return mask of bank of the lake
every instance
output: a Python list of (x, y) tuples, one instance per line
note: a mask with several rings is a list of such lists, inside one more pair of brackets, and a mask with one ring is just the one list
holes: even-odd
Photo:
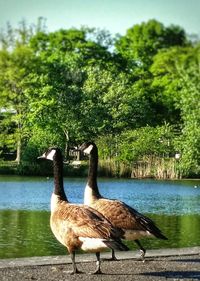
[[(86, 254), (82, 255), (77, 255), (77, 264), (78, 268), (87, 274), (70, 275), (71, 267), (72, 269), (70, 258), (69, 256), (63, 256), (35, 258), (4, 260), (0, 260), (0, 273), (2, 281), (40, 280), (41, 281), (52, 280), (67, 281), (65, 280), (81, 281), (79, 280), (88, 281), (104, 280), (106, 281), (123, 280), (130, 281), (135, 280), (144, 281), (148, 280), (156, 281), (169, 279), (178, 280), (200, 280), (199, 262), (200, 260), (200, 247), (195, 248), (173, 249), (157, 250), (149, 251), (145, 262), (144, 263), (139, 260), (136, 252), (117, 253), (119, 261), (103, 261), (101, 266), (103, 273), (101, 276), (97, 275), (88, 274), (89, 272), (93, 272), (95, 267), (95, 256)], [(109, 258), (108, 254), (102, 254), (102, 257)]]
[[(128, 164), (121, 161), (110, 159), (99, 160), (98, 173), (100, 177), (117, 178), (123, 178), (128, 179), (132, 178), (137, 179), (147, 179), (149, 178), (161, 180), (191, 179), (199, 179), (200, 175), (191, 171), (186, 175), (179, 169), (178, 162), (173, 158), (158, 158), (154, 157), (149, 159), (151, 160), (138, 161), (132, 164)], [(53, 170), (52, 172), (51, 163), (45, 162), (45, 164), (42, 162), (33, 162), (23, 161), (19, 164), (15, 161), (6, 161), (0, 160), (0, 175), (8, 175), (31, 176), (52, 176)], [(63, 172), (64, 176), (69, 177), (86, 177), (88, 170), (88, 161), (81, 161), (81, 163), (73, 165), (73, 161), (69, 162), (71, 163), (66, 162), (64, 166)]]

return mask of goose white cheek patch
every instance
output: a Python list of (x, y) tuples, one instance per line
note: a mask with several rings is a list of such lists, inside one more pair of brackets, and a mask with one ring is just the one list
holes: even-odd
[(51, 151), (47, 156), (46, 158), (50, 160), (53, 160), (53, 158), (55, 154), (56, 150), (55, 152), (55, 149), (51, 150)]
[(91, 150), (93, 149), (93, 145), (89, 145), (84, 151), (84, 153), (89, 154), (90, 154)]

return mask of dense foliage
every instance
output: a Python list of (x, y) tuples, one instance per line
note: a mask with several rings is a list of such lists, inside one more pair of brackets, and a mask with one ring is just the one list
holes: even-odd
[[(67, 154), (68, 148), (80, 143), (85, 139), (95, 140), (99, 146), (100, 158), (109, 161), (109, 168), (113, 162), (116, 170), (110, 174), (120, 175), (153, 176), (164, 178), (172, 178), (191, 175), (199, 175), (200, 143), (200, 43), (190, 41), (181, 27), (172, 25), (167, 27), (155, 20), (151, 20), (128, 29), (126, 35), (113, 38), (107, 31), (90, 28), (73, 29), (48, 32), (43, 19), (39, 19), (37, 24), (29, 26), (22, 21), (16, 29), (8, 25), (6, 30), (1, 33), (0, 40), (1, 44), (0, 53), (0, 157), (4, 158), (9, 153), (16, 152), (16, 160), (19, 164), (35, 162), (36, 156), (49, 146), (59, 144)], [(136, 164), (138, 169), (147, 171), (139, 174), (135, 170)], [(158, 176), (158, 172), (162, 167), (162, 171)]]

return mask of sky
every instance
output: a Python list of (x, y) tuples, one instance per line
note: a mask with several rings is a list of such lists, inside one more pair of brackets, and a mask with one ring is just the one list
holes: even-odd
[(13, 27), (17, 27), (18, 23), (24, 18), (28, 24), (36, 23), (39, 16), (46, 18), (47, 31), (54, 31), (62, 28), (67, 29), (74, 27), (79, 28), (82, 26), (95, 27), (108, 30), (113, 34), (120, 33), (118, 34), (124, 35), (127, 29), (133, 26), (133, 25), (148, 21), (150, 19), (155, 19), (167, 26), (171, 24), (182, 26), (187, 34), (196, 34), (200, 37), (200, 0), (0, 0), (0, 29), (5, 28), (7, 22), (10, 22)]

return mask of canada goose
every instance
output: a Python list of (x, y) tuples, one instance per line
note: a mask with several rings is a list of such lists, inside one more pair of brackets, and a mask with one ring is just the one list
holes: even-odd
[(95, 252), (97, 259), (97, 267), (95, 272), (96, 274), (101, 273), (100, 264), (100, 251), (107, 248), (122, 250), (128, 250), (127, 246), (122, 243), (120, 237), (125, 233), (120, 229), (114, 228), (106, 218), (97, 211), (87, 206), (83, 205), (72, 204), (68, 201), (64, 190), (63, 181), (63, 160), (61, 150), (58, 148), (51, 148), (38, 158), (48, 159), (53, 161), (54, 181), (54, 190), (51, 197), (51, 211), (50, 224), (52, 232), (60, 243), (67, 247), (69, 254), (70, 252), (73, 268), (72, 274), (79, 273), (79, 272), (76, 266), (75, 259), (75, 250), (81, 249), (84, 251)]
[[(146, 250), (142, 246), (138, 239), (144, 237), (154, 237), (166, 240), (167, 239), (161, 232), (155, 224), (151, 219), (143, 215), (134, 209), (123, 202), (122, 201), (105, 198), (101, 195), (98, 189), (97, 180), (98, 156), (98, 148), (94, 142), (85, 142), (80, 146), (80, 150), (89, 155), (90, 162), (89, 166), (88, 175), (88, 180), (85, 188), (84, 197), (84, 204), (89, 206), (95, 209), (101, 213), (116, 227), (122, 228), (125, 232), (125, 240), (134, 240), (137, 245), (139, 246), (142, 260), (144, 261)], [(116, 260), (115, 254), (112, 248), (112, 260)]]

